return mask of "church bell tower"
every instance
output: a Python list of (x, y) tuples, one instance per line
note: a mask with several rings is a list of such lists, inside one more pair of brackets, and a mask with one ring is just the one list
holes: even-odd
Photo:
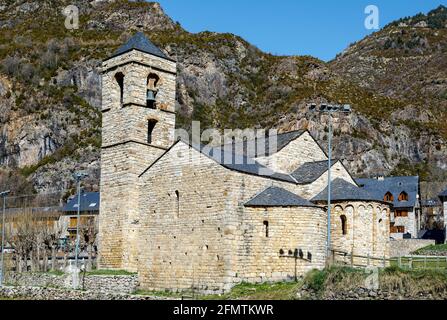
[(139, 222), (138, 213), (139, 175), (167, 150), (174, 142), (175, 114), (176, 64), (139, 31), (111, 57), (103, 61), (102, 68), (102, 139), (101, 162), (101, 194), (99, 236), (99, 264), (101, 268), (112, 269), (124, 269), (130, 271), (136, 271), (138, 260), (137, 230)]

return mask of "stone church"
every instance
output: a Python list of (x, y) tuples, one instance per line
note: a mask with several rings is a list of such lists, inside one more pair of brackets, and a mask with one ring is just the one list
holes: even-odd
[[(102, 74), (102, 123), (101, 198), (99, 235), (100, 267), (138, 272), (142, 289), (150, 290), (185, 290), (193, 288), (207, 292), (222, 292), (241, 282), (258, 282), (291, 280), (315, 268), (323, 268), (326, 262), (328, 157), (308, 131), (294, 131), (275, 136), (276, 150), (246, 155), (246, 149), (217, 147), (207, 148), (177, 138), (175, 133), (176, 63), (139, 32), (103, 63)], [(358, 186), (342, 163), (334, 159), (332, 169), (332, 247), (346, 252), (381, 257), (389, 255), (389, 205)], [(232, 158), (243, 158), (242, 163), (222, 160), (228, 152)], [(247, 144), (246, 139), (233, 144)]]

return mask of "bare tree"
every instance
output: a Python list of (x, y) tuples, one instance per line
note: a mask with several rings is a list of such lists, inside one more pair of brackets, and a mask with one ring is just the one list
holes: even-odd
[[(51, 252), (53, 265), (54, 264), (57, 247), (57, 241), (62, 233), (58, 227), (48, 223), (49, 217), (43, 217), (38, 212), (34, 212), (30, 209), (22, 209), (21, 211), (14, 214), (12, 223), (16, 227), (11, 229), (9, 237), (9, 242), (15, 251), (16, 269), (19, 272), (28, 271), (28, 259), (31, 264), (31, 271), (48, 271), (48, 256)], [(41, 260), (44, 263), (41, 265)]]
[(98, 230), (97, 225), (97, 220), (93, 217), (88, 217), (84, 220), (87, 221), (81, 225), (80, 232), (81, 245), (84, 250), (87, 249), (88, 255), (88, 263), (86, 267), (87, 271), (91, 271), (93, 266), (93, 259), (94, 247), (96, 243)]
[(37, 231), (35, 218), (30, 210), (25, 209), (20, 213), (15, 215), (13, 218), (14, 223), (16, 227), (13, 233), (10, 237), (10, 243), (15, 251), (16, 259), (16, 269), (18, 272), (27, 271), (28, 265), (28, 258), (31, 260), (32, 270), (34, 269), (34, 264), (33, 249), (34, 249), (37, 237)]

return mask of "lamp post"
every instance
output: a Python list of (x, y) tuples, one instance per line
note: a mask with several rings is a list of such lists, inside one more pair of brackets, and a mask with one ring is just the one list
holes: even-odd
[(78, 200), (77, 207), (77, 220), (76, 233), (75, 254), (75, 265), (77, 269), (78, 267), (78, 259), (79, 253), (80, 237), (79, 233), (80, 221), (80, 216), (81, 196), (81, 182), (84, 178), (88, 177), (88, 174), (84, 173), (76, 173), (73, 175), (77, 183)]
[(309, 108), (310, 112), (318, 112), (321, 114), (327, 114), (328, 116), (328, 154), (328, 182), (327, 187), (328, 193), (328, 197), (327, 204), (328, 202), (327, 221), (327, 238), (326, 247), (327, 261), (329, 262), (331, 255), (331, 178), (332, 156), (332, 114), (337, 113), (349, 114), (353, 111), (350, 105), (335, 105), (321, 104), (318, 109), (316, 104), (311, 104)]
[(5, 233), (5, 223), (6, 203), (6, 196), (11, 192), (9, 191), (4, 191), (0, 193), (0, 195), (3, 199), (3, 203), (2, 222), (2, 236), (1, 241), (2, 239), (1, 246), (1, 256), (0, 283), (0, 287), (3, 287), (4, 269), (4, 261)]

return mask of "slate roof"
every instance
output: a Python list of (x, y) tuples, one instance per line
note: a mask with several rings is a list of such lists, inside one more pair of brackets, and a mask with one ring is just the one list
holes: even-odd
[[(363, 188), (358, 187), (340, 178), (336, 178), (331, 185), (331, 199), (334, 201), (379, 201), (383, 202), (383, 197), (378, 198), (373, 194)], [(328, 188), (326, 187), (323, 191), (313, 198), (311, 201), (316, 202), (322, 201), (323, 202), (327, 202), (328, 194)]]
[(447, 189), (445, 190), (444, 191), (440, 193), (439, 197), (442, 198), (447, 198)]
[(286, 190), (282, 188), (276, 187), (270, 187), (268, 188), (245, 203), (245, 207), (317, 207), (316, 205)]
[[(99, 211), (100, 201), (100, 193), (98, 192), (94, 192), (90, 193), (82, 193), (81, 196), (81, 206), (80, 211), (83, 212)], [(78, 208), (78, 195), (77, 195), (72, 199), (63, 207), (62, 211), (65, 212), (77, 212)]]
[(424, 207), (437, 207), (442, 205), (442, 204), (439, 199), (435, 198), (434, 199), (430, 199), (424, 200), (421, 201), (421, 206)]
[[(374, 179), (355, 179), (359, 186), (363, 186), (364, 189), (374, 194), (378, 198), (384, 199), (385, 194), (389, 192), (393, 194), (394, 200), (393, 204), (394, 208), (414, 208), (417, 204), (417, 197), (419, 193), (419, 177), (415, 176), (407, 176), (405, 177), (387, 177), (382, 180)], [(398, 201), (398, 196), (403, 192), (408, 193), (408, 201)]]
[[(253, 158), (273, 155), (274, 154), (280, 151), (285, 147), (291, 142), (299, 137), (307, 131), (303, 130), (297, 130), (299, 131), (294, 131), (260, 138), (247, 140), (242, 142), (238, 142), (234, 143), (234, 148), (236, 153), (240, 153)], [(270, 142), (274, 141), (275, 137), (276, 139), (276, 147), (274, 144), (270, 146)], [(222, 146), (222, 148), (228, 148), (232, 144), (227, 144)], [(263, 146), (263, 151), (262, 147), (258, 149), (258, 145)]]
[(145, 36), (143, 32), (138, 32), (123, 45), (114, 53), (112, 57), (114, 57), (118, 55), (123, 54), (134, 49), (140, 51), (157, 56), (162, 58), (172, 60), (168, 57), (156, 46)]
[(230, 149), (223, 148), (219, 147), (214, 148), (206, 149), (204, 145), (197, 146), (193, 144), (192, 147), (198, 151), (212, 159), (224, 167), (233, 170), (241, 172), (275, 179), (285, 181), (292, 183), (296, 183), (295, 179), (290, 175), (276, 172), (252, 159), (240, 154), (236, 154)]
[[(325, 173), (328, 169), (328, 160), (323, 160), (325, 161), (309, 162), (304, 164), (291, 174), (296, 180), (298, 184), (307, 184), (311, 183), (315, 181)], [(339, 161), (337, 160), (332, 160), (331, 164), (331, 168)]]

